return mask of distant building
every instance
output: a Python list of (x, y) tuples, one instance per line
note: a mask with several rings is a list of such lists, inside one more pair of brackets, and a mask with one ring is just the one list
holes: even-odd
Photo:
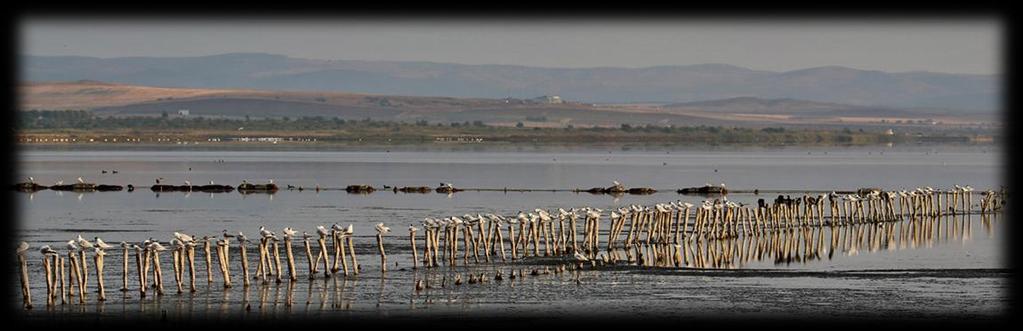
[(177, 114), (180, 116), (186, 117), (190, 115), (190, 110), (186, 109), (182, 109), (177, 111)]

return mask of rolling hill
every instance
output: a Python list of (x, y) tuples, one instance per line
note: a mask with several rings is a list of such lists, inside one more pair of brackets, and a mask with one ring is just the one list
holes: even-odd
[(423, 62), (409, 62), (301, 59), (278, 55), (253, 53), (233, 53), (198, 57), (142, 57), (102, 58), (71, 56), (22, 56), (22, 81), (63, 81), (94, 80), (147, 86), (212, 89), (250, 89), (304, 91), (341, 91), (390, 95), (459, 97), (464, 98), (530, 98), (541, 95), (559, 95), (565, 99), (588, 103), (682, 103), (750, 96), (766, 99), (791, 99), (862, 106), (898, 108), (924, 107), (954, 109), (960, 112), (995, 114), (999, 111), (1000, 76), (916, 72), (892, 73), (831, 66), (781, 72), (755, 70), (724, 64), (709, 64), (636, 68), (544, 68), (508, 65), (469, 65)]
[(546, 127), (587, 126), (617, 126), (621, 124), (675, 126), (713, 125), (734, 126), (856, 124), (904, 121), (938, 120), (951, 124), (975, 123), (992, 120), (986, 116), (976, 114), (954, 115), (922, 108), (912, 109), (861, 106), (792, 99), (769, 99), (746, 97), (662, 105), (652, 104), (601, 105), (568, 101), (555, 102), (542, 98), (517, 99), (511, 98), (502, 99), (398, 96), (330, 91), (283, 91), (248, 89), (212, 89), (155, 87), (91, 81), (26, 83), (19, 87), (23, 110), (58, 110), (79, 109), (90, 110), (101, 116), (161, 116), (164, 112), (176, 117), (179, 110), (188, 110), (188, 116), (240, 118), (321, 116), (325, 118), (366, 119), (413, 122), (423, 120), (431, 122), (466, 122), (481, 121), (491, 125), (511, 126), (523, 121), (528, 126)]

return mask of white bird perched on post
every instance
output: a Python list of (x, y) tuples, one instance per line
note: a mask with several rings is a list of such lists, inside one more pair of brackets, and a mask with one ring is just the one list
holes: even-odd
[(84, 184), (85, 182), (82, 177), (77, 177), (77, 179), (78, 183), (82, 183)]
[(375, 227), (375, 228), (378, 233), (385, 234), (390, 232), (390, 228), (385, 226), (384, 227), (384, 223), (378, 223)]
[(115, 247), (115, 246), (110, 245), (101, 240), (98, 236), (94, 238), (95, 242), (95, 246), (103, 250), (109, 249)]
[(184, 243), (194, 242), (194, 240), (192, 236), (185, 234), (177, 232), (174, 232), (173, 234), (175, 238), (183, 242)]

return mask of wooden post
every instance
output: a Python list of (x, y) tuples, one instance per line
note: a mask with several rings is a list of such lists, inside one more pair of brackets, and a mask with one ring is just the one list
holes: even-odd
[(25, 252), (20, 252), (22, 253), (17, 254), (19, 262), (21, 274), (20, 276), (23, 293), (23, 302), (26, 309), (32, 309), (31, 293), (29, 283), (27, 261), (26, 262)]

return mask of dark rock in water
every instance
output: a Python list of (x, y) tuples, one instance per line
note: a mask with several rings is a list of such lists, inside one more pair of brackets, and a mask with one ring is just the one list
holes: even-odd
[(434, 190), (429, 187), (425, 186), (420, 186), (418, 187), (402, 187), (398, 189), (397, 190), (404, 193), (428, 193)]
[(682, 194), (715, 194), (726, 195), (728, 191), (725, 187), (706, 185), (702, 187), (697, 187), (685, 188), (677, 190), (677, 193)]
[(105, 191), (103, 192), (110, 191), (119, 191), (123, 190), (123, 186), (117, 185), (110, 185), (100, 184), (102, 185), (97, 185), (95, 189), (98, 191)]
[(278, 186), (274, 184), (257, 184), (245, 183), (238, 186), (237, 190), (242, 193), (273, 193), (278, 190)]
[(223, 185), (211, 184), (209, 185), (203, 185), (198, 187), (198, 191), (202, 192), (213, 193), (217, 193), (232, 192), (235, 188), (229, 185)]
[(369, 185), (357, 184), (359, 185), (350, 185), (345, 188), (346, 192), (351, 193), (371, 193), (377, 190), (373, 187)]
[(128, 184), (127, 186), (127, 190), (128, 192), (132, 192), (136, 189), (135, 188), (132, 184)]
[(151, 185), (151, 190), (155, 192), (170, 192), (177, 191), (177, 190), (176, 186), (172, 185), (161, 184)]
[(33, 192), (48, 189), (48, 187), (32, 182), (25, 182), (12, 185), (12, 189), (19, 191), (26, 192)]
[(179, 185), (181, 186), (176, 186), (175, 189), (176, 191), (187, 192), (198, 191), (200, 187), (201, 186), (195, 185)]
[(63, 191), (72, 191), (73, 189), (73, 185), (67, 184), (63, 185), (56, 185), (50, 186), (51, 191), (52, 190)]
[(657, 192), (655, 189), (651, 188), (646, 188), (640, 187), (642, 188), (630, 188), (628, 191), (629, 194), (634, 194), (641, 195), (652, 194)]
[(436, 188), (436, 192), (439, 193), (447, 193), (460, 192), (465, 190), (448, 186), (441, 186)]
[(72, 184), (72, 191), (95, 191), (97, 187), (97, 185), (92, 183), (74, 183), (76, 184)]

